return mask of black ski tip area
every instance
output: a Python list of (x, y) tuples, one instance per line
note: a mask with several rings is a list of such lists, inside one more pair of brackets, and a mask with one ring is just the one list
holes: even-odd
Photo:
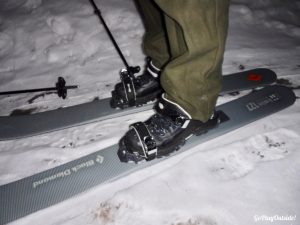
[(231, 74), (225, 75), (226, 76), (233, 76), (231, 77), (238, 76), (242, 76), (243, 78), (243, 74), (249, 81), (263, 82), (264, 80), (275, 81), (277, 80), (277, 74), (272, 70), (268, 68), (253, 68), (255, 69), (246, 70)]
[(246, 89), (240, 87), (247, 87), (247, 89), (252, 89), (258, 87), (264, 87), (268, 85), (270, 85), (276, 82), (277, 78), (277, 77), (276, 73), (272, 70), (265, 68), (254, 68), (256, 69), (247, 70), (232, 74), (224, 75), (223, 78), (223, 87), (221, 91), (220, 95), (223, 95), (227, 93), (231, 93), (238, 92), (244, 90)]
[(280, 85), (273, 85), (267, 88), (273, 88), (277, 90), (282, 90), (282, 93), (284, 93), (285, 100), (289, 102), (286, 103), (290, 103), (288, 104), (293, 105), (295, 102), (297, 98), (296, 94), (295, 93), (291, 87), (288, 87)]

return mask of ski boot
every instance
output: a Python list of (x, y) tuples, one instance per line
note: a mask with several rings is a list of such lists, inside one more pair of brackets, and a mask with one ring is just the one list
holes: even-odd
[(167, 99), (162, 94), (162, 97), (159, 101), (156, 107), (157, 113), (144, 122), (135, 123), (129, 127), (131, 128), (120, 141), (118, 153), (119, 159), (123, 162), (128, 162), (132, 161), (137, 163), (144, 160), (148, 161), (157, 158), (169, 155), (171, 153), (180, 149), (180, 147), (184, 145), (187, 139), (194, 135), (200, 135), (217, 126), (220, 122), (220, 117), (218, 112), (215, 112), (211, 118), (206, 122), (202, 122), (198, 120), (193, 120), (189, 114), (179, 105)]
[(110, 104), (112, 108), (124, 108), (134, 106), (140, 106), (149, 102), (156, 100), (158, 96), (162, 94), (162, 89), (159, 82), (160, 69), (155, 67), (150, 59), (148, 59), (147, 66), (145, 71), (142, 75), (135, 77), (133, 74), (126, 70), (122, 70), (120, 74), (121, 82), (115, 85), (115, 89), (112, 92), (112, 96)]

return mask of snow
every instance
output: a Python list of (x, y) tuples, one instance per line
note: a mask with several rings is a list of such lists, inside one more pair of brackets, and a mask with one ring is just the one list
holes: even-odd
[[(97, 186), (73, 198), (10, 223), (14, 225), (38, 224), (51, 225), (104, 224), (133, 225), (137, 224), (176, 225), (238, 225), (267, 224), (294, 225), (299, 224), (300, 200), (300, 148), (300, 104), (298, 100), (292, 107), (235, 131), (210, 141), (155, 165), (108, 184)], [(79, 84), (79, 89), (69, 91), (67, 100), (60, 99), (54, 93), (0, 96), (0, 116), (10, 115), (13, 111), (28, 110), (34, 113), (78, 104), (109, 96), (114, 84), (119, 80), (118, 73), (123, 66), (103, 27), (95, 15), (88, 1), (0, 0), (0, 91), (54, 86), (58, 76), (64, 76), (68, 85)], [(299, 1), (263, 0), (250, 1), (244, 0), (232, 0), (230, 11), (230, 26), (223, 68), (225, 74), (244, 69), (263, 67), (273, 69), (282, 81), (295, 87), (300, 85), (300, 19), (299, 15), (300, 5)], [(121, 138), (131, 123), (147, 119), (153, 112), (149, 111), (144, 113), (68, 129), (34, 137), (0, 142), (0, 184), (5, 184), (54, 167), (114, 144)], [(132, 0), (116, 0), (104, 1), (96, 0), (101, 11), (130, 64), (144, 66), (144, 56), (141, 49), (141, 45), (144, 28)], [(224, 96), (219, 99), (218, 104), (234, 99), (237, 96)], [(294, 92), (299, 96), (299, 89)]]

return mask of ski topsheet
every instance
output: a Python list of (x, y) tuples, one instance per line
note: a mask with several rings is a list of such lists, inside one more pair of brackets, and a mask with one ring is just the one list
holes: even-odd
[[(133, 107), (121, 110), (122, 109), (114, 109), (110, 107), (110, 98), (100, 100), (64, 108), (29, 115), (0, 117), (0, 140), (7, 140), (27, 137), (63, 129), (94, 122), (140, 112), (152, 109), (153, 104), (148, 104), (141, 107)], [(276, 75), (272, 70), (260, 68), (224, 76), (222, 94), (265, 86), (276, 81)]]
[[(159, 162), (166, 159), (167, 157), (137, 164), (120, 162), (117, 155), (118, 145), (114, 145), (107, 148), (57, 167), (0, 187), (0, 224), (4, 224), (29, 214), (45, 208), (65, 200), (90, 188), (103, 183), (112, 181), (128, 174)], [(183, 147), (177, 152), (170, 155), (170, 157), (181, 152), (189, 149), (204, 142), (239, 128), (245, 125), (281, 110), (293, 104), (296, 98), (294, 92), (285, 87), (274, 85), (251, 93), (238, 99), (224, 104), (217, 107), (217, 110), (222, 111), (229, 119), (222, 123), (217, 127), (200, 136), (191, 137)]]

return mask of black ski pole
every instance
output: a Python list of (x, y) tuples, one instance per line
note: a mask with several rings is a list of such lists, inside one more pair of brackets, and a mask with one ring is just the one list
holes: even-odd
[(19, 90), (3, 92), (0, 92), (0, 95), (8, 95), (15, 94), (28, 93), (37, 92), (52, 91), (56, 91), (59, 97), (62, 97), (64, 100), (67, 96), (67, 90), (70, 89), (75, 89), (79, 87), (77, 85), (67, 86), (66, 87), (66, 83), (64, 79), (65, 78), (59, 77), (58, 80), (57, 84), (56, 82), (56, 87), (43, 88), (33, 89)]
[(129, 66), (129, 65), (126, 60), (120, 48), (112, 34), (105, 21), (103, 17), (102, 16), (100, 9), (99, 9), (94, 1), (95, 0), (89, 0), (94, 9), (94, 13), (97, 15), (104, 27), (109, 37), (118, 53), (124, 64), (128, 73), (131, 75), (132, 75), (139, 72), (140, 71), (140, 67), (138, 66), (132, 67), (134, 66)]

